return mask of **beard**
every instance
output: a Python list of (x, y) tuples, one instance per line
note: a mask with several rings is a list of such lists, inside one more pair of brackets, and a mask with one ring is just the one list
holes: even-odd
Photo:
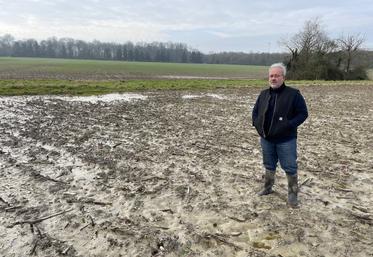
[(279, 84), (273, 84), (271, 81), (270, 83), (270, 87), (275, 89), (280, 87), (282, 84), (283, 83)]

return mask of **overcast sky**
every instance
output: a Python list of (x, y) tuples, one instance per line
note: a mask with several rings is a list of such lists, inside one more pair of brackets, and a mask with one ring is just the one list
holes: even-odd
[(256, 0), (117, 0), (107, 0), (103, 1), (95, 0), (0, 0), (0, 35), (11, 34), (17, 39), (34, 38), (38, 40), (44, 39), (54, 36), (58, 38), (67, 37), (89, 41), (98, 40), (104, 42), (151, 42), (155, 41), (184, 43), (205, 53), (227, 51), (260, 52), (273, 52), (286, 51), (278, 43), (281, 39), (290, 37), (301, 30), (305, 21), (319, 17), (325, 30), (331, 38), (336, 38), (343, 35), (360, 33), (366, 40), (363, 47), (373, 49), (373, 4), (371, 0), (329, 0), (280, 0), (276, 1)]

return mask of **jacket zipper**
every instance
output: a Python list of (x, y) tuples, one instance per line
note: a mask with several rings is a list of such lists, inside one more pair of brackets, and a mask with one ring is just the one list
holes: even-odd
[(275, 101), (273, 113), (271, 119), (270, 127), (269, 128), (268, 133), (269, 135), (273, 124), (273, 120), (275, 115), (277, 104), (277, 95), (279, 94), (275, 94)]
[(265, 111), (264, 112), (264, 116), (261, 126), (262, 124), (263, 137), (266, 138), (267, 136), (265, 133), (264, 125), (265, 121), (266, 112), (267, 112), (270, 100), (272, 96), (271, 94), (267, 102)]

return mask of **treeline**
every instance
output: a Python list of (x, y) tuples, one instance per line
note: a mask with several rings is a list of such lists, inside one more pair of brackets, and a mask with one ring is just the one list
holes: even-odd
[(65, 58), (78, 59), (120, 60), (131, 61), (148, 61), (171, 62), (177, 62), (186, 63), (188, 62), (199, 63), (203, 62), (203, 54), (196, 50), (189, 50), (185, 44), (177, 43), (163, 43), (159, 42), (147, 43), (139, 43), (135, 44), (128, 42), (124, 44), (99, 42), (101, 41), (86, 42), (82, 40), (77, 40), (69, 38), (64, 38), (58, 39), (54, 37), (44, 40), (38, 41), (34, 39), (16, 40), (10, 35), (5, 35), (0, 38), (0, 56), (25, 57)]
[(233, 52), (224, 52), (220, 53), (216, 53), (212, 54), (204, 55), (204, 59), (205, 63), (216, 64), (229, 64), (250, 65), (262, 65), (267, 66), (277, 62), (281, 62), (290, 56), (286, 53), (255, 53)]
[(87, 42), (69, 38), (64, 38), (58, 39), (54, 37), (44, 40), (38, 41), (34, 39), (16, 40), (11, 34), (0, 36), (0, 56), (23, 57), (59, 58), (78, 59), (116, 60), (127, 61), (171, 62), (178, 63), (198, 63), (221, 64), (263, 65), (269, 65), (272, 63), (282, 61), (287, 54), (271, 53), (246, 53), (228, 52), (209, 54), (204, 54), (197, 50), (193, 49), (182, 43), (164, 43), (160, 42), (146, 43), (137, 43), (127, 42), (122, 44), (116, 43), (108, 43), (97, 41)]

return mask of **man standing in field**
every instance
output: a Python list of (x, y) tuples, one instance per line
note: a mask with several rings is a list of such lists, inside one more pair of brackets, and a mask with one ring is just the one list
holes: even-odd
[(270, 87), (262, 91), (258, 97), (252, 112), (252, 121), (260, 137), (260, 141), (262, 150), (263, 164), (265, 168), (265, 177), (264, 188), (259, 194), (260, 196), (269, 194), (273, 192), (272, 187), (275, 181), (275, 173), (278, 161), (279, 161), (282, 168), (286, 173), (288, 184), (288, 204), (292, 207), (297, 207), (298, 203), (297, 195), (298, 191), (297, 158), (297, 127), (303, 123), (308, 116), (307, 106), (304, 99), (299, 90), (285, 85), (286, 67), (281, 63), (274, 63), (269, 69), (269, 81)]

